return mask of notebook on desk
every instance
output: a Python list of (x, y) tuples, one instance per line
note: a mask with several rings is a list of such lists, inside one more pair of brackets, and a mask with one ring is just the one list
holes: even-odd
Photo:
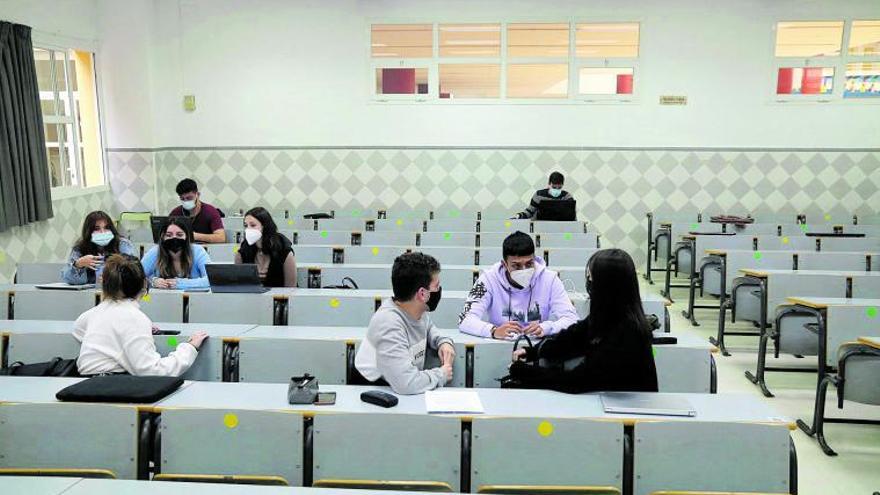
[(650, 415), (669, 416), (679, 416), (692, 417), (696, 416), (696, 412), (688, 400), (683, 397), (671, 395), (660, 395), (653, 393), (608, 392), (600, 394), (605, 413), (616, 414)]
[(34, 286), (39, 289), (50, 290), (58, 290), (79, 291), (97, 288), (95, 284), (72, 285), (62, 282), (56, 282), (58, 283), (38, 284)]

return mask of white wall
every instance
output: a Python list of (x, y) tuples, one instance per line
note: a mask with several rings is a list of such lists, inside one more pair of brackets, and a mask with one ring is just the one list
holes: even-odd
[(62, 1), (44, 0), (0, 0), (0, 19), (30, 26), (35, 30), (35, 35), (48, 34), (93, 41), (97, 38), (97, 26), (95, 20), (97, 16), (97, 0), (66, 0)]
[[(876, 105), (770, 103), (775, 85), (772, 66), (773, 28), (777, 20), (876, 18), (880, 13), (876, 0), (797, 0), (717, 2), (702, 0), (631, 1), (609, 0), (578, 1), (442, 0), (337, 0), (331, 1), (157, 0), (154, 75), (155, 146), (305, 145), (483, 145), (797, 147), (864, 147), (880, 145), (880, 112)], [(638, 20), (642, 22), (641, 67), (637, 90), (641, 92), (640, 103), (632, 105), (383, 105), (369, 102), (368, 22), (372, 21), (558, 20)], [(660, 107), (656, 101), (661, 94), (688, 95), (687, 107)], [(197, 95), (198, 110), (190, 115), (182, 110), (181, 97), (188, 92)]]

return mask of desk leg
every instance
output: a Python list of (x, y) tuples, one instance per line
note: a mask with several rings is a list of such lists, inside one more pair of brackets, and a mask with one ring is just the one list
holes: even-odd
[(646, 272), (644, 275), (644, 279), (648, 281), (650, 285), (653, 284), (651, 276), (652, 265), (651, 261), (652, 255), (652, 248), (656, 249), (655, 248), (653, 242), (653, 221), (652, 214), (648, 212), (647, 217), (648, 228), (647, 233), (647, 242), (646, 265)]
[(826, 394), (828, 385), (832, 381), (830, 376), (826, 376), (825, 378), (821, 379), (817, 387), (816, 398), (814, 409), (813, 426), (809, 426), (802, 420), (798, 418), (797, 424), (800, 429), (809, 436), (816, 437), (819, 444), (825, 454), (831, 456), (835, 456), (838, 454), (828, 445), (824, 435), (824, 415)]
[(696, 286), (698, 282), (698, 278), (696, 272), (696, 261), (697, 255), (695, 251), (696, 246), (694, 241), (690, 241), (691, 261), (689, 269), (690, 270), (689, 281), (688, 309), (682, 311), (682, 315), (690, 320), (692, 326), (699, 326), (699, 324), (696, 320), (694, 314)]
[(757, 368), (755, 375), (749, 371), (745, 371), (745, 377), (754, 384), (758, 385), (765, 397), (774, 397), (767, 387), (765, 381), (766, 356), (767, 350), (767, 343), (770, 337), (767, 326), (767, 319), (768, 307), (766, 279), (761, 279), (760, 284), (761, 297), (759, 329), (760, 335)]

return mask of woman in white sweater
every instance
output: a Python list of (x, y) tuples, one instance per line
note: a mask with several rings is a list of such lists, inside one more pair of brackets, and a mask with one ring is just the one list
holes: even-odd
[(175, 351), (164, 358), (157, 352), (150, 319), (140, 310), (138, 300), (147, 290), (146, 277), (141, 263), (134, 257), (126, 255), (112, 255), (105, 262), (102, 287), (103, 299), (99, 305), (83, 313), (75, 322), (73, 336), (82, 344), (77, 362), (79, 373), (86, 376), (105, 374), (116, 374), (178, 376), (186, 372), (196, 359), (199, 348), (208, 335), (202, 331), (194, 333), (189, 341), (178, 345)]

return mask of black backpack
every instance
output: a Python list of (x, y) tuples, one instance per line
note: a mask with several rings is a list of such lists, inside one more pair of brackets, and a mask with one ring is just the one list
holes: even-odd
[(80, 377), (75, 359), (64, 359), (60, 357), (56, 357), (49, 361), (37, 363), (26, 364), (19, 361), (11, 364), (2, 373), (6, 375), (13, 376), (48, 377)]

